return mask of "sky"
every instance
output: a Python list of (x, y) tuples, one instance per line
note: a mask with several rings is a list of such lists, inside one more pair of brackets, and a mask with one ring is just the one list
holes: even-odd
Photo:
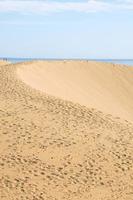
[(133, 59), (133, 0), (59, 0), (0, 0), (0, 57), (42, 58), (71, 58), (104, 59)]

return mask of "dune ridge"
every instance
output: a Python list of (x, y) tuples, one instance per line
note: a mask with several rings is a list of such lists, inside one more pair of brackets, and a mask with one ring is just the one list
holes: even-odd
[(133, 131), (133, 124), (127, 120), (117, 118), (93, 108), (88, 107), (58, 98), (49, 95), (32, 88), (20, 80), (20, 72), (24, 72), (23, 67), (30, 69), (41, 64), (43, 62), (29, 62), (31, 63), (13, 64), (0, 66), (0, 138), (0, 199), (5, 200), (43, 200), (47, 199), (54, 200), (120, 200), (132, 200), (133, 194), (133, 157), (132, 153)]
[(115, 116), (132, 121), (133, 121), (133, 106), (132, 102), (133, 96), (133, 68), (119, 65), (103, 63), (92, 62), (82, 61), (60, 61), (48, 62), (40, 61), (38, 62), (30, 63), (22, 65), (18, 70), (18, 75), (24, 82), (28, 84), (32, 87), (42, 91), (48, 94), (67, 100), (84, 105), (88, 107), (93, 107), (106, 113), (109, 113)]

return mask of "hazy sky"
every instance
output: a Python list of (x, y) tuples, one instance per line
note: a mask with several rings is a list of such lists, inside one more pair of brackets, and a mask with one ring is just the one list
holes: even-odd
[(20, 57), (65, 58), (133, 58), (133, 0), (88, 0), (35, 0), (0, 0), (0, 57)]

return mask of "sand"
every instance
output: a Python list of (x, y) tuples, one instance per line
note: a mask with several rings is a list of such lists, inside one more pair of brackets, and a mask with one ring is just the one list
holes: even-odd
[(1, 65), (0, 68), (0, 199), (5, 200), (107, 200), (133, 200), (133, 125), (132, 121), (133, 117), (133, 112), (131, 102), (133, 95), (133, 69), (128, 67), (102, 63), (65, 61), (63, 62), (45, 62), (39, 61), (29, 63)]
[(48, 94), (70, 101), (84, 105), (90, 108), (91, 107), (116, 116), (133, 121), (133, 67), (126, 67), (118, 65), (103, 63), (89, 62), (81, 61), (55, 62), (45, 62), (41, 61), (37, 62), (26, 65), (22, 65), (18, 70), (18, 74), (21, 79), (26, 83), (33, 87), (42, 91)]
[(4, 60), (0, 60), (0, 66), (6, 65), (10, 63), (10, 62)]

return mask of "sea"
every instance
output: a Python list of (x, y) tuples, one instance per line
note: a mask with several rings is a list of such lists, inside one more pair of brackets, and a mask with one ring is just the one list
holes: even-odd
[(44, 58), (45, 59), (41, 58), (0, 58), (0, 60), (3, 59), (9, 61), (13, 63), (17, 63), (29, 61), (38, 60), (46, 60), (50, 61), (59, 60), (86, 60), (91, 61), (102, 62), (109, 63), (120, 64), (124, 65), (133, 66), (133, 59), (81, 59), (83, 58), (79, 59), (64, 59), (66, 58), (62, 59), (56, 59), (52, 58), (54, 59), (50, 59)]

